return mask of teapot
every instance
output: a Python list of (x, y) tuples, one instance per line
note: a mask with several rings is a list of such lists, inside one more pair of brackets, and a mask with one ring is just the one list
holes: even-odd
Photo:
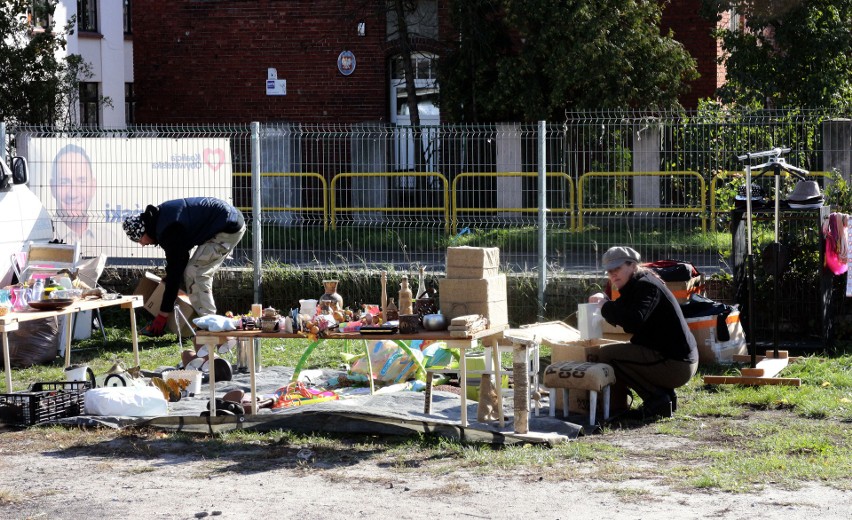
[(91, 385), (91, 388), (96, 388), (97, 384), (94, 372), (88, 365), (70, 365), (64, 368), (66, 377), (66, 381), (89, 381)]

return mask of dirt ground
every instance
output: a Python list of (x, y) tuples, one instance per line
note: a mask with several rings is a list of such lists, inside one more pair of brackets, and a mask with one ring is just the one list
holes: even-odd
[[(163, 445), (150, 438), (105, 431), (91, 432), (83, 447), (69, 434), (49, 430), (45, 433), (29, 431), (0, 431), (0, 519), (160, 518), (165, 519), (220, 518), (239, 519), (276, 518), (320, 518), (326, 520), (359, 518), (420, 519), (424, 518), (596, 518), (739, 519), (747, 516), (765, 519), (818, 518), (822, 520), (847, 519), (852, 508), (852, 493), (809, 483), (795, 491), (770, 487), (748, 494), (676, 490), (654, 479), (630, 477), (633, 470), (650, 460), (624, 460), (624, 479), (561, 478), (531, 470), (506, 474), (491, 470), (486, 476), (470, 469), (443, 468), (424, 459), (415, 464), (396, 464), (385, 454), (360, 454), (356, 457), (332, 456), (311, 449), (244, 444), (233, 450), (205, 444), (216, 453), (201, 453), (198, 444), (163, 437)], [(633, 454), (665, 444), (684, 441), (637, 430), (607, 433), (607, 442), (629, 444)], [(587, 462), (575, 466), (576, 474), (590, 473)]]

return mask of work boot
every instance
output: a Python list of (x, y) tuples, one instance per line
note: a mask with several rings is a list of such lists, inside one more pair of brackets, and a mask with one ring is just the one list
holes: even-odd
[(677, 411), (677, 395), (674, 389), (667, 389), (666, 392), (670, 399), (671, 403), (671, 409), (673, 413)]
[(642, 409), (645, 420), (649, 420), (655, 417), (666, 418), (672, 417), (673, 413), (673, 401), (667, 393), (663, 393), (643, 403), (641, 410)]

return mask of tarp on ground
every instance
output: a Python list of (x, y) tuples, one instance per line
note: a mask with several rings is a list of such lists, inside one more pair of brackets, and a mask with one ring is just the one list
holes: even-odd
[[(497, 423), (477, 423), (477, 403), (469, 400), (467, 413), (470, 425), (465, 428), (460, 427), (461, 403), (460, 397), (454, 393), (437, 391), (433, 392), (431, 414), (424, 414), (424, 392), (403, 391), (371, 395), (367, 394), (338, 400), (274, 410), (261, 409), (258, 414), (235, 417), (201, 417), (201, 412), (207, 409), (210, 394), (209, 385), (203, 384), (199, 394), (170, 404), (169, 416), (149, 418), (84, 416), (60, 420), (61, 424), (98, 425), (117, 428), (147, 426), (165, 430), (192, 433), (216, 433), (238, 429), (258, 431), (287, 430), (303, 432), (347, 433), (398, 435), (409, 435), (427, 433), (468, 441), (507, 444), (522, 442), (556, 442), (575, 438), (582, 433), (582, 426), (547, 416), (547, 410), (543, 409), (539, 418), (530, 412), (529, 436), (514, 434), (511, 390), (505, 391), (503, 401), (506, 420), (503, 428)], [(264, 367), (256, 376), (256, 386), (259, 395), (270, 394), (288, 383), (294, 371), (289, 367)], [(231, 381), (217, 382), (215, 396), (220, 397), (230, 390), (239, 389), (249, 394), (250, 387), (249, 374), (237, 373)], [(311, 371), (317, 381), (324, 381), (332, 372)]]

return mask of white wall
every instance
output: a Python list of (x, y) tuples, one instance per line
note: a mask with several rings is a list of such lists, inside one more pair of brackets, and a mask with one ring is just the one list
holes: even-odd
[[(124, 100), (124, 83), (133, 81), (133, 52), (131, 40), (125, 41), (123, 29), (123, 2), (116, 0), (99, 0), (98, 15), (101, 38), (87, 36), (79, 37), (77, 29), (69, 36), (66, 50), (67, 54), (80, 54), (90, 66), (93, 77), (79, 79), (101, 83), (101, 95), (110, 98), (113, 107), (103, 106), (101, 112), (101, 123), (103, 127), (120, 128), (126, 126)], [(55, 11), (55, 26), (61, 30), (70, 18), (77, 13), (77, 0), (60, 0)], [(75, 122), (79, 122), (78, 108), (74, 107)]]

